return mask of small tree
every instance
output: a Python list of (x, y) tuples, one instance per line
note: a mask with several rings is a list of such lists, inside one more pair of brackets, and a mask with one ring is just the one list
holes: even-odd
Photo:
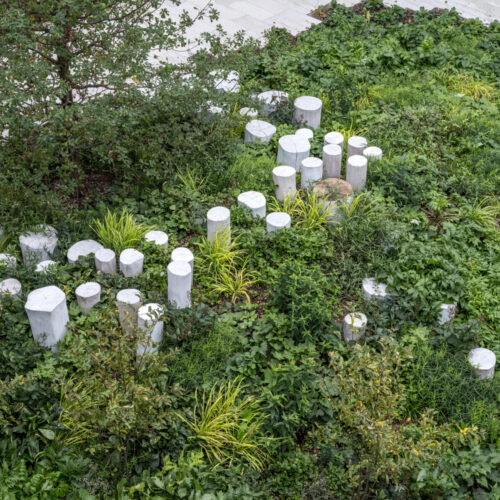
[[(0, 0), (0, 90), (3, 105), (12, 108), (39, 106), (45, 110), (57, 105), (65, 107), (84, 102), (108, 92), (116, 93), (127, 88), (134, 81), (146, 82), (151, 80), (154, 71), (150, 61), (151, 50), (160, 51), (185, 43), (185, 31), (195, 20), (184, 11), (177, 22), (172, 20), (165, 6), (167, 2), (158, 0)], [(211, 6), (207, 5), (196, 17), (201, 17)], [(179, 4), (179, 0), (171, 0), (168, 4)]]

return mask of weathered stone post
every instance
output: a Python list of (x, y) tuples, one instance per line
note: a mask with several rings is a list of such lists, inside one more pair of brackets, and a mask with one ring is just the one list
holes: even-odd
[(302, 161), (301, 168), (301, 189), (312, 189), (313, 186), (322, 179), (323, 173), (323, 162), (320, 158), (312, 157), (308, 157)]
[(364, 156), (358, 155), (354, 155), (347, 158), (346, 173), (346, 181), (351, 184), (354, 190), (360, 190), (364, 188), (366, 184), (367, 172), (367, 160)]
[(57, 245), (58, 240), (57, 236), (57, 232), (53, 227), (49, 226), (39, 225), (40, 231), (36, 232), (29, 232), (20, 236), (19, 239), (21, 251), (25, 265), (35, 265), (41, 261), (49, 259), (53, 253)]
[(157, 230), (153, 231), (149, 231), (149, 232), (145, 234), (145, 239), (147, 242), (151, 242), (163, 247), (168, 250), (168, 236), (165, 232), (161, 231), (155, 231)]
[(218, 232), (223, 231), (228, 231), (230, 234), (230, 210), (224, 207), (219, 206), (210, 209), (207, 213), (207, 240), (211, 241), (214, 240)]
[(112, 274), (116, 273), (116, 256), (114, 250), (108, 249), (103, 248), (95, 252), (95, 261), (96, 269), (101, 272), (105, 274)]
[(312, 130), (308, 128), (299, 128), (295, 133), (296, 136), (299, 136), (308, 140), (309, 140), (313, 139), (314, 135), (314, 134)]
[(266, 198), (262, 193), (254, 191), (248, 191), (240, 194), (237, 199), (238, 205), (245, 207), (251, 211), (254, 218), (261, 218), (266, 216)]
[(344, 319), (343, 330), (343, 336), (345, 341), (356, 341), (360, 339), (364, 334), (366, 327), (367, 323), (367, 319), (365, 314), (358, 312), (354, 312), (346, 315)]
[(331, 145), (336, 145), (340, 147), (341, 151), (343, 151), (344, 141), (344, 135), (339, 132), (333, 131), (335, 132), (330, 132), (325, 135), (324, 138), (324, 146)]
[(96, 282), (88, 282), (81, 285), (76, 288), (75, 293), (79, 307), (81, 308), (84, 315), (88, 315), (91, 308), (99, 302), (101, 297), (101, 286)]
[(389, 295), (386, 290), (387, 286), (386, 284), (378, 283), (376, 282), (375, 278), (365, 278), (362, 282), (362, 289), (363, 297), (368, 301), (376, 299), (379, 300), (383, 300)]
[(138, 342), (137, 351), (137, 356), (142, 357), (144, 353), (151, 354), (157, 351), (162, 338), (164, 322), (159, 320), (159, 319), (163, 313), (163, 307), (159, 304), (151, 303), (143, 306), (138, 310), (138, 330), (144, 332), (144, 338)]
[(320, 128), (321, 119), (322, 103), (320, 99), (310, 96), (301, 96), (296, 99), (294, 103), (294, 119), (297, 123), (309, 126), (314, 129)]
[(57, 343), (63, 340), (65, 335), (69, 318), (65, 293), (59, 288), (55, 286), (47, 286), (33, 291), (28, 295), (25, 307), (30, 323), (34, 339), (42, 346), (51, 348), (53, 351), (57, 351)]
[(277, 187), (275, 193), (276, 193), (276, 197), (279, 201), (283, 201), (286, 196), (291, 196), (292, 200), (295, 196), (296, 192), (296, 171), (294, 167), (288, 166), (283, 165), (273, 168), (273, 179), (274, 183)]
[(383, 155), (382, 151), (379, 147), (373, 146), (369, 147), (368, 147), (363, 150), (363, 156), (365, 156), (369, 161), (372, 160), (378, 160), (382, 159)]
[(192, 288), (194, 269), (194, 256), (192, 252), (188, 248), (184, 247), (177, 247), (172, 251), (171, 258), (171, 262), (179, 262), (177, 261), (186, 262), (190, 265), (192, 271), (191, 274), (191, 286)]
[(70, 247), (67, 253), (68, 262), (72, 264), (76, 263), (80, 257), (86, 257), (90, 255), (95, 253), (103, 248), (102, 244), (90, 239), (86, 240), (79, 241)]
[(167, 268), (168, 274), (168, 300), (178, 309), (182, 309), (191, 307), (191, 293), (192, 271), (191, 267), (187, 262), (179, 261), (173, 261), (175, 262), (170, 262)]
[(276, 127), (270, 123), (260, 120), (256, 120), (254, 119), (247, 123), (245, 127), (245, 134), (244, 143), (266, 143), (270, 141), (273, 136), (276, 132)]
[(468, 359), (470, 364), (474, 369), (475, 374), (480, 378), (485, 379), (489, 379), (493, 378), (496, 362), (496, 356), (491, 350), (483, 348), (476, 348), (471, 350)]
[(143, 270), (144, 259), (144, 255), (140, 252), (135, 249), (130, 248), (122, 251), (120, 255), (120, 269), (124, 276), (128, 278), (135, 277), (141, 274)]
[(22, 286), (20, 282), (16, 279), (12, 278), (8, 278), (0, 282), (0, 300), (3, 295), (10, 295), (14, 298), (20, 298), (22, 290)]
[(333, 144), (329, 144), (323, 147), (323, 154), (324, 174), (326, 178), (340, 178), (341, 174), (342, 154), (342, 150), (340, 146)]
[(279, 139), (278, 146), (277, 163), (291, 166), (295, 168), (296, 172), (299, 172), (302, 161), (310, 155), (310, 144), (308, 139), (295, 135), (285, 135)]
[(281, 212), (273, 212), (268, 214), (266, 218), (267, 233), (269, 234), (284, 228), (289, 228), (291, 225), (291, 219), (288, 213)]
[(257, 100), (260, 101), (262, 108), (262, 113), (265, 117), (276, 111), (278, 107), (284, 105), (288, 103), (288, 93), (282, 91), (276, 90), (270, 90), (261, 93), (257, 95)]
[(120, 324), (123, 330), (129, 334), (133, 334), (137, 327), (138, 317), (138, 311), (141, 301), (141, 295), (139, 290), (135, 289), (124, 289), (119, 291), (116, 297), (118, 307)]
[(353, 136), (348, 139), (347, 152), (347, 158), (348, 158), (354, 155), (363, 155), (363, 151), (367, 146), (367, 142), (366, 138), (359, 136)]

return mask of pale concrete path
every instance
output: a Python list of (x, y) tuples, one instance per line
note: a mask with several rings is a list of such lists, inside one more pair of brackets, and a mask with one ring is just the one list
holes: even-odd
[[(262, 38), (264, 31), (274, 26), (286, 28), (294, 35), (320, 22), (309, 15), (317, 7), (328, 4), (330, 0), (212, 0), (213, 6), (220, 12), (218, 21), (210, 22), (207, 18), (197, 21), (188, 32), (188, 38), (193, 41), (187, 46), (156, 55), (158, 61), (167, 58), (169, 62), (176, 63), (185, 61), (187, 57), (201, 47), (200, 43), (195, 40), (204, 32), (214, 33), (219, 23), (229, 36), (244, 30), (248, 36), (258, 39)], [(463, 16), (467, 18), (478, 18), (482, 21), (488, 23), (496, 19), (500, 19), (500, 0), (385, 0), (386, 5), (395, 5), (416, 10), (421, 7), (428, 9), (439, 8), (455, 8)], [(174, 6), (167, 0), (165, 3), (173, 17), (178, 16), (183, 10), (187, 10), (191, 15), (195, 15), (208, 5), (209, 0), (181, 0), (181, 6)], [(349, 7), (355, 5), (360, 0), (342, 0), (338, 2)]]

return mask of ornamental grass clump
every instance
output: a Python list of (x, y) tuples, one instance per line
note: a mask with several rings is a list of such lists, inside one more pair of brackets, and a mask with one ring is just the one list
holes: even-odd
[(187, 438), (200, 446), (207, 458), (215, 467), (225, 464), (231, 465), (236, 459), (242, 459), (248, 462), (253, 469), (262, 470), (267, 455), (263, 449), (268, 439), (261, 433), (261, 428), (267, 416), (260, 408), (260, 400), (256, 400), (253, 396), (243, 396), (243, 389), (241, 380), (235, 380), (220, 384), (218, 388), (215, 384), (207, 395), (204, 391), (200, 401), (197, 392), (195, 397), (196, 401), (191, 421), (179, 414), (178, 415), (188, 426), (193, 434)]
[(134, 216), (125, 209), (123, 209), (120, 216), (115, 212), (112, 212), (108, 209), (103, 221), (94, 218), (90, 227), (95, 233), (100, 242), (107, 248), (113, 249), (117, 255), (127, 248), (132, 248), (142, 241), (146, 233), (154, 229), (154, 227), (139, 223), (135, 220)]

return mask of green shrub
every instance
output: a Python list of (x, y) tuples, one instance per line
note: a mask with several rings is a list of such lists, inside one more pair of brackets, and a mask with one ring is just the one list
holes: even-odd
[(287, 261), (277, 270), (276, 277), (270, 292), (270, 304), (276, 307), (281, 312), (287, 315), (289, 322), (289, 335), (298, 342), (306, 339), (317, 339), (325, 329), (332, 318), (332, 301), (327, 298), (326, 293), (328, 283), (318, 266), (308, 266), (298, 262)]

